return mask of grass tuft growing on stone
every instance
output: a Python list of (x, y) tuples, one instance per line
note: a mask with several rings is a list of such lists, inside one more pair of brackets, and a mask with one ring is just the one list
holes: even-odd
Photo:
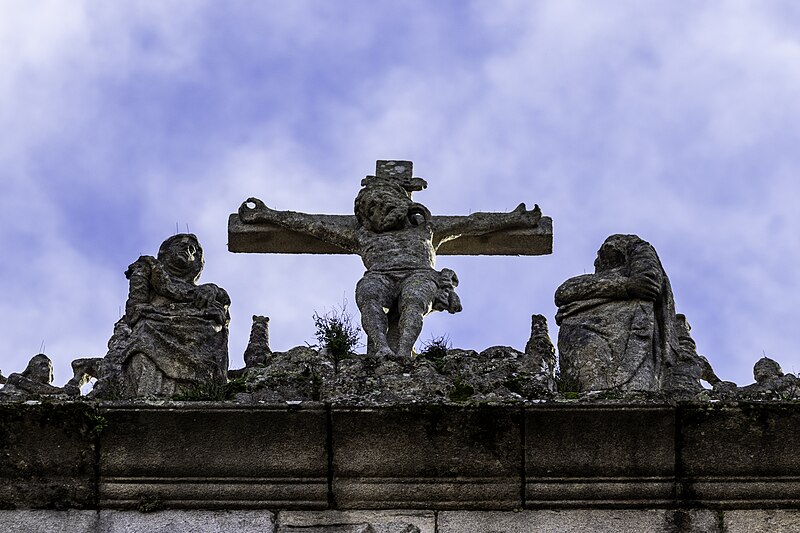
[(324, 314), (320, 314), (315, 311), (313, 317), (316, 330), (315, 335), (318, 342), (317, 347), (326, 349), (329, 355), (337, 362), (353, 354), (359, 342), (359, 327), (353, 323), (353, 319), (346, 309), (345, 303), (339, 309), (335, 309)]
[(441, 373), (444, 371), (444, 360), (450, 348), (451, 350), (451, 344), (448, 334), (436, 337), (433, 337), (428, 341), (424, 343), (418, 357), (431, 361), (438, 372)]

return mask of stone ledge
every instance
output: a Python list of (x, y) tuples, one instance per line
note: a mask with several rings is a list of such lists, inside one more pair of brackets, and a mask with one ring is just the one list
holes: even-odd
[(92, 406), (81, 403), (61, 404), (0, 404), (0, 508), (6, 509), (23, 508), (78, 509), (93, 508), (97, 507), (97, 453), (96, 411)]
[(100, 506), (115, 508), (137, 508), (143, 498), (154, 500), (154, 504), (170, 508), (296, 508), (311, 509), (328, 507), (328, 469), (326, 413), (322, 408), (253, 407), (239, 408), (228, 405), (187, 406), (177, 407), (103, 407), (99, 410), (107, 420), (109, 430), (103, 432), (100, 439), (99, 480)]
[(522, 507), (521, 483), (522, 457), (522, 410), (516, 407), (480, 407), (470, 408), (427, 406), (400, 408), (362, 409), (332, 408), (333, 475), (332, 490), (336, 505), (343, 508), (360, 508), (509, 509)]
[(537, 533), (541, 532), (604, 533), (646, 532), (651, 533), (794, 533), (800, 529), (800, 510), (730, 510), (726, 511), (702, 509), (687, 510), (652, 509), (630, 510), (572, 509), (567, 510), (489, 511), (420, 511), (398, 510), (370, 511), (228, 511), (170, 510), (147, 513), (113, 510), (91, 511), (62, 511), (42, 510), (0, 511), (0, 520), (4, 533), (49, 533), (53, 531), (67, 531), (77, 533), (165, 532), (174, 533), (219, 533), (233, 531), (244, 533), (437, 533)]
[(60, 404), (0, 404), (0, 507), (7, 509), (363, 509), (476, 510), (617, 508), (622, 509), (751, 509), (800, 508), (800, 404), (683, 404), (679, 405), (546, 403), (537, 405), (431, 406), (416, 405), (374, 408), (334, 407), (311, 403), (296, 406), (198, 402), (93, 404), (79, 402)]

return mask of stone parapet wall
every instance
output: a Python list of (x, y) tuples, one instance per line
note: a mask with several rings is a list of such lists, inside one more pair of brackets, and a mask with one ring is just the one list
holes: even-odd
[[(214, 520), (234, 520), (251, 515), (226, 512), (252, 510), (261, 521), (280, 509), (299, 519), (337, 511), (420, 510), (412, 516), (434, 518), (439, 531), (470, 531), (465, 524), (492, 521), (491, 531), (535, 531), (516, 524), (566, 520), (594, 522), (592, 516), (620, 516), (627, 524), (704, 520), (718, 528), (723, 520), (760, 527), (763, 520), (797, 521), (793, 509), (800, 508), (800, 405), (793, 403), (689, 403), (680, 405), (558, 402), (528, 405), (341, 407), (319, 404), (277, 405), (189, 402), (83, 404), (56, 403), (0, 404), (0, 507), (14, 511), (3, 515), (7, 523), (33, 516), (24, 509), (49, 509), (42, 517), (75, 516), (87, 521), (86, 531), (116, 531), (107, 520), (155, 520), (167, 517), (200, 517), (211, 510), (207, 531), (215, 531)], [(186, 515), (162, 510), (199, 510)], [(758, 511), (777, 508), (788, 511), (768, 514)]]
[(451, 533), (645, 533), (794, 533), (800, 530), (800, 510), (673, 510), (657, 509), (611, 510), (570, 509), (566, 510), (483, 511), (431, 511), (409, 510), (361, 511), (284, 511), (252, 510), (239, 511), (167, 510), (149, 513), (113, 510), (72, 510), (66, 511), (42, 510), (0, 511), (0, 528), (6, 533), (50, 533), (56, 531), (75, 533), (224, 533)]

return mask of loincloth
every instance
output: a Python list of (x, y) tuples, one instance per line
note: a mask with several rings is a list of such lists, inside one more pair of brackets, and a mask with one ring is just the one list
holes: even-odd
[(457, 275), (453, 270), (445, 268), (440, 271), (429, 269), (378, 271), (371, 270), (364, 273), (363, 279), (379, 282), (397, 297), (410, 290), (427, 292), (432, 310), (454, 313), (462, 311), (460, 299), (454, 289), (459, 283)]

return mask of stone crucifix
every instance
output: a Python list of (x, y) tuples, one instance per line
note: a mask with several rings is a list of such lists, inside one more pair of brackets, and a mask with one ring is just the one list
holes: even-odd
[(461, 303), (455, 291), (459, 279), (451, 269), (435, 270), (435, 255), (544, 255), (552, 252), (552, 220), (542, 216), (539, 207), (528, 211), (523, 203), (510, 213), (474, 213), (467, 216), (433, 216), (425, 206), (412, 200), (412, 193), (428, 187), (425, 180), (412, 176), (412, 162), (379, 160), (376, 165), (376, 174), (365, 178), (355, 201), (355, 216), (311, 214), (272, 210), (257, 198), (249, 198), (229, 220), (229, 252), (352, 254), (360, 255), (367, 270), (356, 286), (356, 302), (361, 314), (362, 326), (368, 338), (368, 354), (391, 359), (409, 357), (422, 328), (423, 317), (434, 310), (454, 313), (461, 310)]

